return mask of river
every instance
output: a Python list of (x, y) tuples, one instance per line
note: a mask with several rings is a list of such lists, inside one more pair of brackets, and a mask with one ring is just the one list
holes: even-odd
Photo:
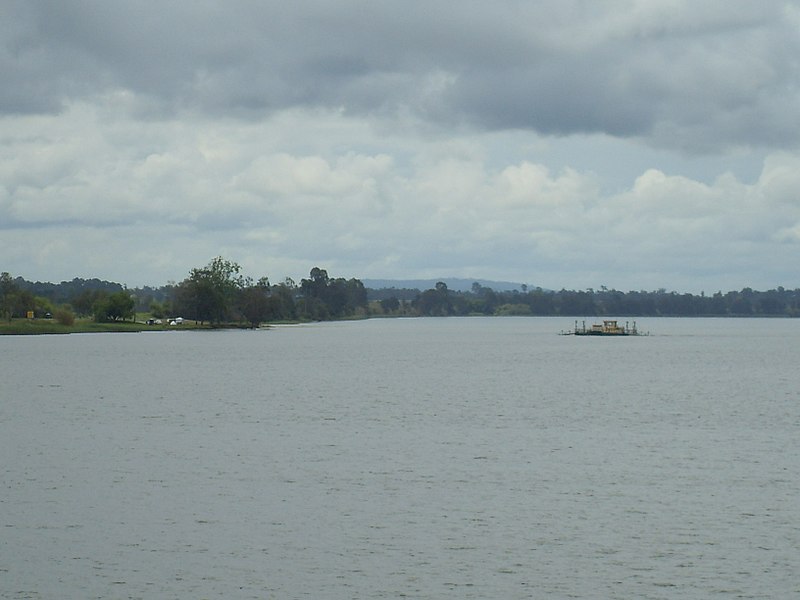
[(641, 319), (638, 326), (652, 335), (613, 339), (559, 336), (574, 320), (546, 318), (430, 318), (377, 320), (274, 327), (266, 330), (0, 337), (0, 395), (0, 598), (256, 598), (260, 599), (493, 598), (787, 598), (800, 596), (800, 343), (800, 319)]

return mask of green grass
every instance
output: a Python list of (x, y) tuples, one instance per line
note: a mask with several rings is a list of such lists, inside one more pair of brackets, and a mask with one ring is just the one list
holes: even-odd
[(61, 324), (53, 319), (13, 319), (9, 321), (0, 321), (0, 335), (32, 335), (55, 334), (81, 333), (130, 332), (170, 330), (210, 329), (208, 325), (202, 326), (187, 322), (177, 326), (161, 325), (148, 325), (144, 323), (127, 321), (122, 322), (99, 323), (89, 319), (76, 319), (74, 324), (70, 326)]

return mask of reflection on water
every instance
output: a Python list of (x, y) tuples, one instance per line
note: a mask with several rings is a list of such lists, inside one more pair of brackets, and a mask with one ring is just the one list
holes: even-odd
[(0, 338), (0, 446), (3, 458), (0, 504), (0, 598), (399, 598), (789, 598), (800, 592), (794, 570), (800, 551), (797, 434), (800, 429), (798, 320), (649, 320), (649, 338), (575, 338), (556, 335), (572, 321), (529, 318), (388, 320), (281, 327), (265, 331), (197, 332)]

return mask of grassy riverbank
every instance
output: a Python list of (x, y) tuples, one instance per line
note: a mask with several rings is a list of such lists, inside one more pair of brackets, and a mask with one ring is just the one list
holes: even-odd
[(211, 329), (210, 325), (199, 325), (185, 321), (180, 325), (171, 326), (166, 324), (162, 325), (148, 325), (143, 322), (134, 322), (128, 321), (100, 323), (90, 319), (76, 319), (73, 325), (63, 325), (52, 319), (13, 319), (9, 321), (0, 321), (0, 335), (32, 335), (55, 334), (84, 333), (124, 332)]

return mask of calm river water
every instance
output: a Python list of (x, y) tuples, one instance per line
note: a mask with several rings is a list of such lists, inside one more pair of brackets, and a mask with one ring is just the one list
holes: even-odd
[(463, 598), (509, 599), (522, 598), (790, 598), (800, 596), (800, 320), (642, 319), (638, 325), (652, 335), (638, 338), (585, 338), (556, 335), (574, 324), (571, 319), (519, 318), (427, 318), (288, 326), (256, 331), (181, 332), (0, 338), (0, 597), (5, 598), (256, 598), (260, 599)]

